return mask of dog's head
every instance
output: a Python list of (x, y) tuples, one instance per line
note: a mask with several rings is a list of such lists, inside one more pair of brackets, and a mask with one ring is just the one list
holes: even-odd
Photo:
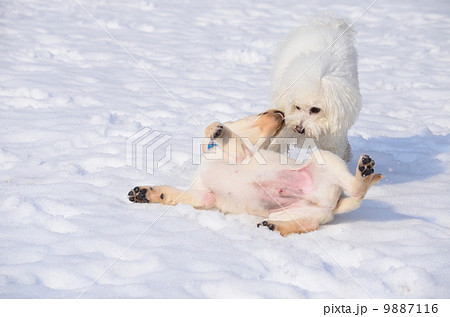
[(287, 119), (286, 122), (287, 127), (295, 132), (308, 137), (317, 138), (327, 130), (327, 110), (324, 104), (320, 102), (318, 98), (312, 98), (308, 100), (293, 100), (287, 105), (286, 114)]
[(264, 138), (268, 140), (276, 135), (283, 128), (285, 115), (281, 110), (271, 109), (259, 114), (246, 117), (240, 120), (224, 124), (229, 128), (241, 138), (248, 138), (254, 145), (259, 139)]
[(278, 99), (276, 103), (276, 107), (285, 112), (286, 120), (286, 127), (306, 137), (315, 138), (319, 138), (325, 135), (339, 135), (348, 130), (354, 122), (358, 115), (361, 105), (361, 100), (357, 86), (353, 86), (341, 79), (326, 76), (319, 79), (315, 78), (306, 78), (293, 83)]

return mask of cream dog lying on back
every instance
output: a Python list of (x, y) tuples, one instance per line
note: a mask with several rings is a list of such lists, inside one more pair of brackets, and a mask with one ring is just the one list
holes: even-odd
[[(215, 122), (209, 125), (205, 132), (206, 142), (203, 147), (204, 153), (212, 152), (222, 154), (222, 159), (211, 159), (203, 158), (194, 178), (194, 182), (190, 189), (185, 191), (169, 186), (139, 186), (128, 192), (129, 200), (138, 203), (159, 203), (169, 205), (181, 203), (189, 204), (198, 209), (218, 209), (225, 213), (244, 213), (256, 215), (265, 218), (260, 225), (266, 226), (270, 229), (279, 231), (283, 236), (293, 233), (303, 233), (318, 229), (319, 225), (332, 221), (334, 214), (349, 212), (359, 207), (367, 191), (384, 176), (374, 173), (374, 161), (367, 155), (362, 155), (359, 160), (355, 176), (350, 173), (344, 161), (333, 153), (322, 150), (314, 150), (311, 155), (315, 158), (300, 165), (292, 159), (275, 152), (264, 149), (269, 145), (270, 141), (284, 126), (284, 115), (281, 111), (270, 110), (265, 113), (249, 117), (233, 122), (223, 124)], [(257, 153), (251, 147), (258, 142), (261, 146)]]

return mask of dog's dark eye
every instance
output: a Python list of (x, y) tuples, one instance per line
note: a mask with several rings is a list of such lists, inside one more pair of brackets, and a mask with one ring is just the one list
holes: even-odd
[(310, 110), (310, 113), (314, 113), (315, 114), (320, 112), (321, 110), (321, 109), (316, 107), (312, 107)]
[(162, 193), (160, 196), (160, 198), (162, 201), (165, 197), (166, 196)]
[(298, 110), (302, 109), (298, 106), (296, 106), (294, 107)]

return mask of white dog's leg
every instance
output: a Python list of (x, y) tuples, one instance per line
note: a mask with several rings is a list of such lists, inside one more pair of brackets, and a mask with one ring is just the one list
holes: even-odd
[(324, 136), (319, 140), (317, 144), (318, 148), (326, 150), (331, 152), (335, 154), (341, 158), (347, 163), (351, 160), (352, 156), (351, 148), (350, 144), (346, 135), (341, 136)]
[(316, 230), (318, 229), (320, 224), (317, 220), (313, 219), (302, 218), (299, 218), (288, 221), (276, 221), (266, 220), (257, 226), (267, 226), (271, 230), (275, 230), (279, 232), (282, 236), (286, 236), (290, 234), (297, 233), (305, 233)]
[(374, 174), (374, 168), (375, 163), (370, 156), (364, 154), (360, 157), (356, 171), (355, 176), (352, 176), (349, 172), (341, 173), (339, 180), (342, 187), (351, 197), (341, 197), (336, 206), (333, 212), (336, 214), (348, 212), (359, 208), (368, 190), (385, 176), (378, 174)]
[(180, 203), (188, 204), (198, 209), (209, 209), (214, 207), (216, 201), (213, 193), (206, 191), (195, 191), (191, 190), (185, 191), (169, 186), (138, 186), (129, 192), (128, 195), (129, 200), (136, 203), (159, 203), (167, 205), (176, 205)]

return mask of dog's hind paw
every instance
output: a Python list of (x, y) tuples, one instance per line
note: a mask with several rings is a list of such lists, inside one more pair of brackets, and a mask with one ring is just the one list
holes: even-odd
[(374, 170), (375, 162), (369, 155), (363, 154), (360, 158), (358, 164), (358, 169), (362, 177), (364, 178), (374, 173)]

